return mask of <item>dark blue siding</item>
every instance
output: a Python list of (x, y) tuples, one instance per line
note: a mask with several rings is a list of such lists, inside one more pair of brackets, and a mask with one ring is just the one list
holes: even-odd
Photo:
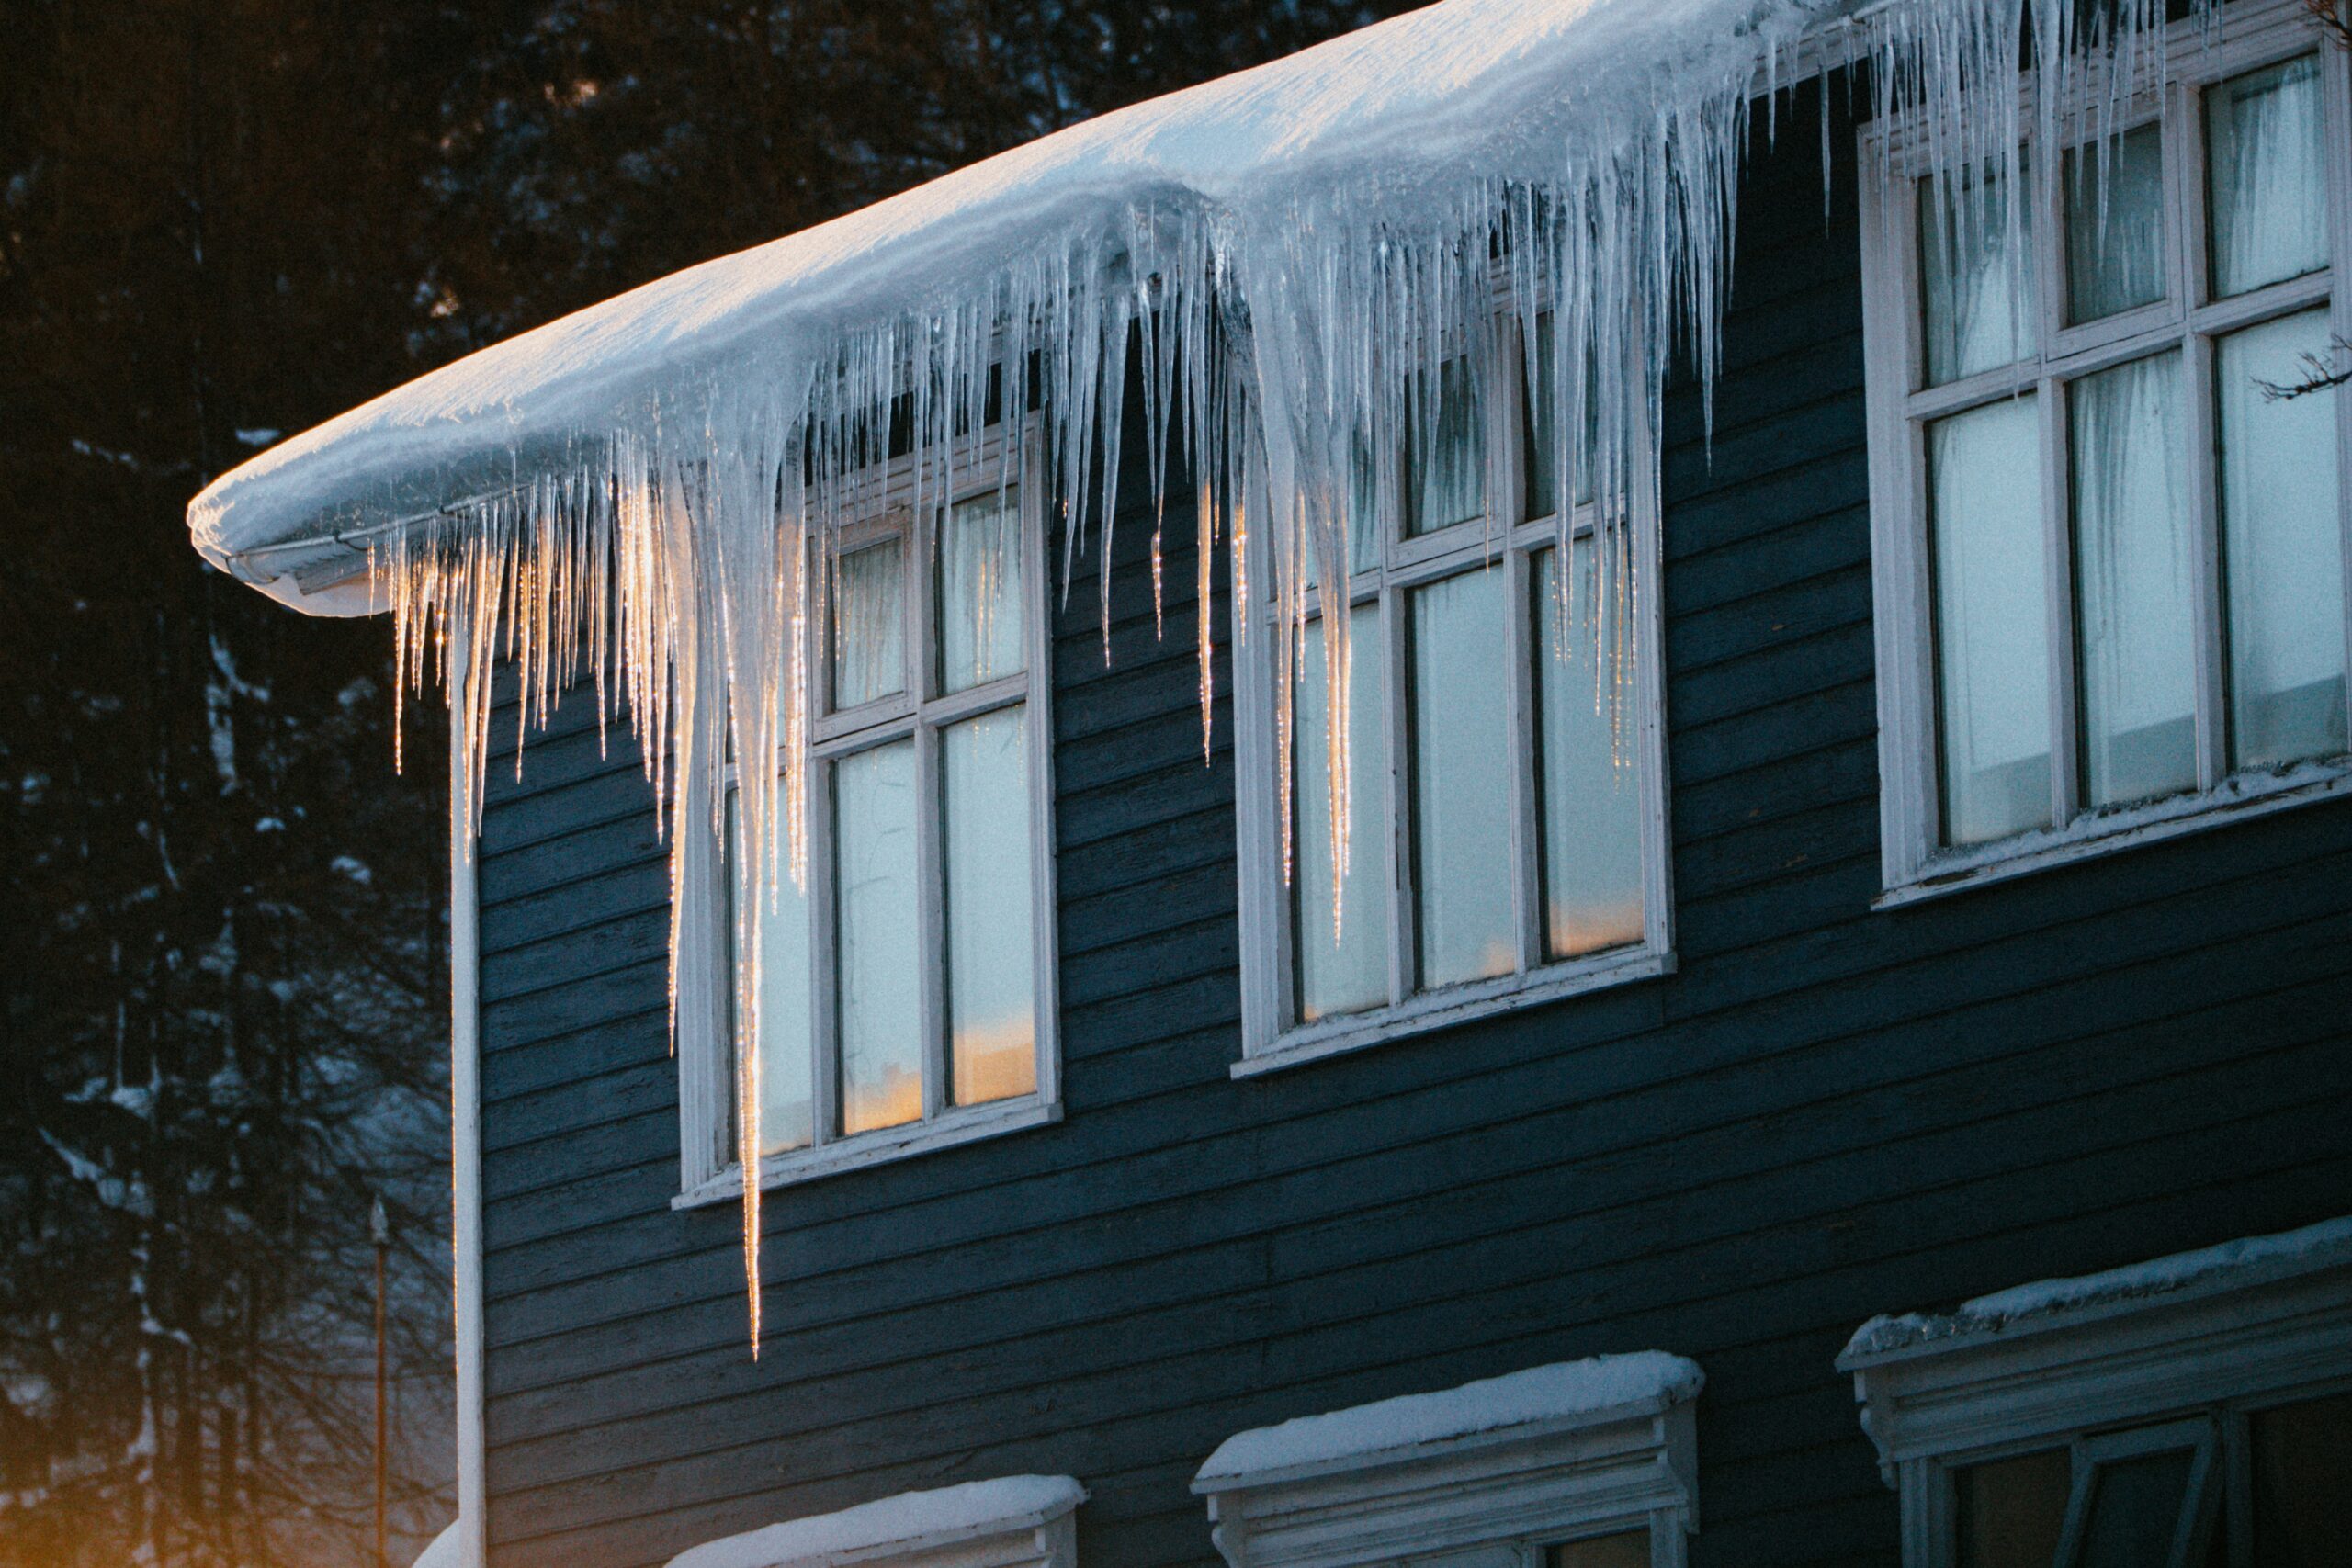
[(1124, 519), (1114, 572), (1114, 662), (1102, 664), (1091, 564), (1057, 625), (1055, 705), (1067, 1120), (1062, 1124), (774, 1193), (767, 1207), (768, 1346), (747, 1358), (734, 1209), (672, 1213), (679, 1133), (664, 1013), (665, 872), (634, 749), (618, 731), (601, 748), (584, 694), (526, 749), (523, 781), (496, 761), (481, 863), (492, 1534), (500, 1568), (638, 1568), (713, 1536), (909, 1488), (1031, 1470), (1082, 1478), (1081, 1552), (1090, 1568), (1213, 1562), (1204, 1511), (1185, 1485), (1206, 1451), (1238, 1427), (1598, 1351), (1662, 1347), (1702, 1361), (1701, 1566), (1895, 1562), (1895, 1513), (1831, 1358), (1863, 1316), (2352, 1212), (2352, 806), (2318, 806), (1893, 913), (1877, 913), (1876, 769), (1856, 227), (1850, 167), (1826, 230), (1809, 129), (1760, 158), (1742, 199), (1739, 276), (1711, 455), (1691, 396), (1670, 412), (1667, 593), (1678, 974), (1245, 1083), (1227, 1077), (1238, 1050), (1230, 714), (1220, 700), (1210, 766), (1199, 755), (1188, 526), (1170, 531), (1168, 638), (1154, 640), (1141, 505)]

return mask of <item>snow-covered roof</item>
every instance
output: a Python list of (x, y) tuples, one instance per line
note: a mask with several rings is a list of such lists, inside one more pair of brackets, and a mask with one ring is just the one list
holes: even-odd
[(1473, 1440), (1498, 1440), (1528, 1432), (1650, 1414), (1697, 1396), (1705, 1381), (1700, 1367), (1685, 1357), (1645, 1350), (1541, 1366), (1440, 1392), (1397, 1397), (1244, 1431), (1228, 1438), (1213, 1452), (1193, 1482), (1195, 1492), (1224, 1491), (1332, 1469), (1368, 1467), (1439, 1445)]
[(970, 1539), (1035, 1528), (1066, 1515), (1086, 1499), (1081, 1483), (1068, 1476), (1022, 1475), (900, 1494), (839, 1511), (781, 1523), (699, 1545), (673, 1558), (668, 1568), (795, 1568), (851, 1562), (887, 1551), (904, 1553)]
[(269, 579), (333, 549), (295, 547), (429, 513), (560, 462), (583, 437), (633, 418), (720, 361), (754, 354), (762, 365), (803, 376), (842, 331), (959, 296), (1055, 234), (1112, 231), (1139, 205), (1206, 209), (1245, 244), (1283, 226), (1298, 200), (1346, 189), (1351, 207), (1411, 212), (1435, 190), (1559, 172), (1564, 148), (1604, 157), (1658, 128), (1696, 92), (1762, 80), (1761, 54), (1854, 0), (1445, 0), (1253, 69), (1088, 120), (808, 231), (692, 267), (469, 355), (265, 451), (208, 486), (188, 508), (194, 543), (207, 557), (306, 609), (356, 614), (369, 604)]
[(2352, 1263), (2352, 1216), (2343, 1216), (2285, 1233), (2244, 1238), (2084, 1276), (2042, 1280), (1974, 1298), (1946, 1313), (1883, 1314), (1871, 1318), (1855, 1332), (1838, 1362), (1846, 1371), (1875, 1359), (1972, 1343), (2007, 1334), (2062, 1327), (2110, 1311), (2236, 1288)]

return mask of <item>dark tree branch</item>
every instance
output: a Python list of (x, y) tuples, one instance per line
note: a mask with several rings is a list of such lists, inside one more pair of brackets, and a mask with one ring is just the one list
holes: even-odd
[(2352, 383), (2352, 343), (2339, 336), (2334, 339), (2335, 358), (2347, 362), (2347, 368), (2337, 369), (2328, 355), (2318, 353), (2304, 353), (2300, 361), (2307, 373), (2300, 379), (2290, 382), (2275, 382), (2257, 379), (2256, 384), (2266, 400), (2283, 400), (2315, 394)]
[(2305, 0), (2306, 8), (2316, 26), (2332, 38), (2339, 47), (2352, 49), (2352, 16), (2342, 0)]

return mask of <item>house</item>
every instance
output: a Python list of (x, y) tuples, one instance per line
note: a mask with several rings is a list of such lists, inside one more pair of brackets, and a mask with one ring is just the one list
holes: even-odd
[(463, 1562), (506, 1568), (1444, 1563), (1458, 1568), (1713, 1564), (2341, 1563), (2352, 1528), (2352, 807), (2346, 659), (2352, 399), (2322, 386), (2352, 336), (2352, 61), (2302, 0), (2030, 13), (1999, 2), (1452, 0), (1269, 68), (1091, 123), (808, 234), (694, 270), (452, 367), (254, 460), (190, 509), (212, 560), (307, 610), (392, 609), (404, 656), (451, 667)]

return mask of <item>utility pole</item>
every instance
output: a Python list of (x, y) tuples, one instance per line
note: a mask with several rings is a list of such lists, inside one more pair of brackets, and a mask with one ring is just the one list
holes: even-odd
[(374, 1200), (371, 1219), (371, 1235), (374, 1255), (375, 1312), (375, 1453), (374, 1474), (374, 1568), (387, 1568), (388, 1391), (387, 1371), (386, 1266), (390, 1239), (388, 1215), (379, 1194)]

